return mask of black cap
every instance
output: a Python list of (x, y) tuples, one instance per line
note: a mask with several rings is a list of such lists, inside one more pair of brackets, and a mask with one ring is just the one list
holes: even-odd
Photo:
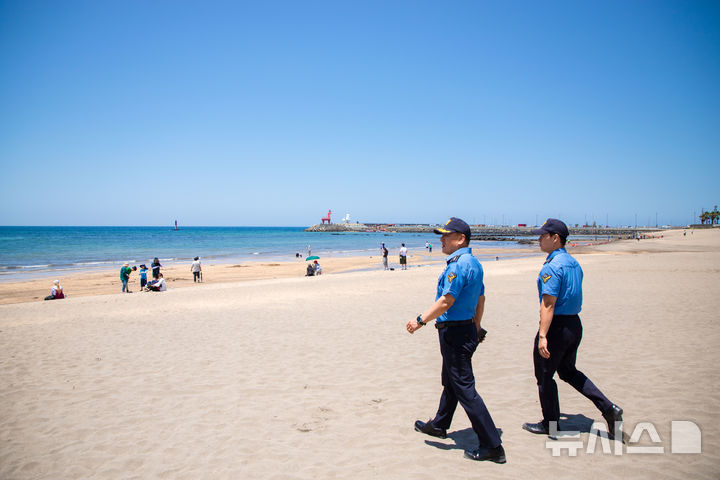
[(564, 239), (568, 238), (569, 233), (568, 229), (565, 223), (560, 220), (552, 218), (548, 218), (544, 224), (539, 228), (534, 230), (530, 233), (537, 234), (545, 234), (543, 233), (557, 234)]
[(471, 237), (471, 231), (469, 225), (464, 221), (460, 219), (455, 217), (451, 217), (442, 228), (434, 229), (434, 233), (439, 234), (444, 234), (454, 232), (463, 233), (468, 241), (469, 241)]

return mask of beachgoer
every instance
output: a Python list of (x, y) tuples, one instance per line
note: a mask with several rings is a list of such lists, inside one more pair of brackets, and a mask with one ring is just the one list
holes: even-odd
[(403, 242), (400, 250), (399, 253), (399, 259), (402, 270), (406, 270), (407, 268), (407, 251), (408, 251), (404, 243)]
[(315, 275), (315, 271), (314, 264), (310, 263), (308, 263), (305, 276), (313, 276)]
[(426, 242), (425, 247), (427, 251), (429, 248), (429, 244), (430, 246), (429, 242)]
[(199, 260), (199, 257), (196, 256), (191, 266), (191, 271), (193, 274), (193, 278), (194, 282), (198, 282), (201, 281), (201, 274), (202, 270), (201, 263)]
[(167, 287), (162, 273), (159, 273), (158, 279), (150, 282), (147, 286), (147, 291), (154, 291), (163, 292), (167, 290)]
[(44, 298), (44, 300), (49, 300), (62, 299), (66, 298), (64, 293), (63, 288), (60, 284), (59, 280), (55, 279), (53, 283), (53, 287), (51, 289), (50, 295)]
[(128, 286), (129, 277), (132, 270), (127, 262), (121, 267), (120, 276), (122, 284), (122, 293), (131, 293)]
[(579, 264), (564, 248), (569, 233), (566, 224), (559, 220), (550, 218), (539, 228), (531, 232), (539, 235), (539, 248), (548, 255), (537, 279), (537, 285), (540, 304), (540, 321), (538, 333), (535, 338), (533, 355), (535, 372), (543, 418), (541, 422), (523, 424), (523, 429), (536, 434), (549, 434), (560, 429), (558, 424), (560, 413), (557, 384), (553, 378), (555, 373), (562, 379), (593, 402), (608, 423), (608, 433), (614, 437), (618, 423), (622, 421), (623, 410), (612, 402), (575, 366), (578, 348), (582, 337), (582, 325), (579, 315), (582, 304), (582, 288), (583, 272)]
[(153, 279), (157, 280), (159, 277), (160, 269), (162, 266), (159, 261), (159, 260), (156, 256), (151, 264), (151, 266)]
[(307, 256), (311, 256), (312, 254), (311, 247), (309, 244), (307, 247)]
[(483, 341), (487, 332), (481, 326), (485, 302), (482, 265), (473, 255), (469, 245), (471, 234), (468, 224), (460, 219), (453, 217), (441, 228), (433, 231), (441, 236), (442, 252), (448, 255), (445, 269), (438, 281), (435, 303), (416, 319), (408, 322), (405, 329), (411, 334), (433, 320), (437, 319), (435, 325), (438, 330), (442, 360), (442, 380), (443, 390), (435, 418), (426, 422), (416, 421), (414, 426), (416, 431), (435, 437), (446, 438), (457, 404), (461, 404), (468, 416), (479, 441), (479, 447), (473, 451), (465, 450), (465, 456), (473, 460), (505, 463), (506, 459), (500, 436), (484, 402), (476, 390), (471, 358), (479, 343)]
[(322, 268), (316, 259), (315, 261), (314, 259), (314, 267), (315, 275), (321, 275), (322, 273)]
[(386, 248), (384, 243), (383, 242), (381, 248), (383, 267), (384, 265), (384, 270), (388, 270), (389, 269), (388, 262), (388, 249)]
[(147, 273), (148, 269), (146, 265), (141, 263), (139, 272), (140, 278), (140, 288), (143, 289), (147, 284)]
[(431, 254), (432, 252), (432, 248), (433, 248), (431, 243), (428, 244), (429, 253)]

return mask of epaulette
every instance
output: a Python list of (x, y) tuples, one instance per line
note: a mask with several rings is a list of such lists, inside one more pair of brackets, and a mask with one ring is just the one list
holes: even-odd
[(457, 255), (452, 258), (448, 260), (447, 261), (448, 266), (451, 263), (457, 262), (461, 256), (462, 255)]

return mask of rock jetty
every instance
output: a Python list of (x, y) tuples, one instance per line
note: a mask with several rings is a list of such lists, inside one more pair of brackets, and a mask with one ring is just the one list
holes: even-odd
[[(307, 228), (306, 232), (392, 232), (415, 233), (432, 233), (434, 229), (440, 227), (440, 225), (419, 224), (415, 225), (401, 224), (384, 224), (374, 223), (370, 224), (354, 223), (337, 223), (335, 224), (317, 224)], [(504, 226), (476, 226), (471, 226), (472, 236), (477, 239), (490, 240), (513, 240), (517, 237), (533, 237), (532, 230), (537, 227), (531, 226), (526, 227)], [(597, 236), (609, 236), (625, 238), (630, 238), (638, 232), (649, 232), (662, 230), (658, 228), (645, 228), (596, 227), (569, 227), (570, 235)]]

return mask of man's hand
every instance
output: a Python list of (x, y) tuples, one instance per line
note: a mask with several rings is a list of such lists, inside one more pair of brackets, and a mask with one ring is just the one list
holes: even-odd
[(484, 340), (487, 334), (487, 330), (481, 327), (478, 331), (478, 343), (482, 343)]
[(406, 328), (409, 333), (412, 334), (422, 326), (415, 320), (412, 320), (407, 323)]
[(539, 353), (543, 358), (547, 359), (550, 357), (550, 353), (548, 349), (547, 348), (547, 338), (541, 335), (538, 339), (538, 349)]

